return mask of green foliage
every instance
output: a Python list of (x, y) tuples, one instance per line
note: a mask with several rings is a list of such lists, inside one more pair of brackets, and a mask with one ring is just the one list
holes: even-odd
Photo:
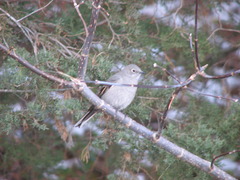
[[(57, 164), (63, 157), (63, 151), (55, 151), (56, 148), (63, 150), (65, 148), (62, 146), (58, 146), (57, 141), (57, 136), (53, 132), (45, 131), (45, 133), (37, 133), (33, 131), (29, 130), (29, 131), (22, 134), (16, 134), (14, 139), (8, 136), (4, 136), (0, 139), (1, 147), (4, 152), (4, 156), (1, 156), (1, 160), (0, 171), (1, 175), (8, 174), (10, 169), (15, 168), (14, 174), (20, 171), (22, 174), (21, 178), (29, 179), (33, 179), (37, 177), (39, 178), (43, 177), (43, 172), (46, 172), (50, 169), (48, 168)], [(28, 173), (24, 173), (27, 169)], [(41, 146), (38, 146), (40, 142)], [(48, 141), (45, 140), (48, 139)]]
[[(15, 60), (9, 57), (5, 60), (6, 54), (0, 54), (0, 89), (11, 90), (12, 92), (0, 93), (0, 163), (0, 175), (8, 176), (15, 164), (19, 164), (20, 179), (26, 179), (43, 178), (43, 172), (56, 174), (62, 179), (73, 178), (94, 179), (101, 177), (111, 179), (119, 179), (123, 177), (113, 172), (117, 169), (134, 174), (147, 172), (151, 179), (200, 179), (211, 179), (208, 175), (191, 166), (186, 164), (160, 149), (125, 127), (111, 120), (104, 121), (106, 126), (99, 126), (104, 132), (100, 135), (92, 131), (86, 131), (84, 136), (73, 136), (75, 147), (68, 151), (60, 137), (60, 132), (56, 130), (56, 119), (64, 125), (78, 121), (90, 105), (77, 93), (42, 78), (21, 65)], [(188, 39), (188, 34), (193, 32), (193, 27), (188, 27), (176, 28), (162, 22), (158, 23), (154, 18), (141, 17), (138, 10), (142, 8), (146, 2), (137, 0), (130, 1), (124, 0), (118, 3), (114, 1), (107, 1), (103, 6), (110, 15), (105, 17), (100, 13), (99, 22), (104, 22), (96, 28), (94, 40), (94, 46), (91, 48), (86, 79), (95, 80), (107, 80), (113, 72), (111, 70), (117, 63), (129, 64), (134, 63), (140, 66), (147, 74), (143, 79), (142, 84), (152, 85), (157, 79), (166, 80), (166, 84), (175, 84), (175, 82), (159, 69), (151, 67), (154, 62), (167, 69), (180, 65), (185, 67), (185, 78), (194, 70), (193, 59)], [(5, 16), (0, 16), (0, 31), (1, 43), (7, 42), (10, 47), (14, 47), (14, 51), (33, 65), (46, 72), (65, 79), (70, 78), (58, 74), (56, 70), (60, 71), (72, 77), (77, 77), (79, 59), (65, 50), (68, 48), (78, 53), (84, 41), (85, 35), (83, 25), (73, 7), (64, 4), (60, 13), (56, 13), (50, 18), (46, 15), (37, 13), (20, 22), (25, 26), (37, 32), (36, 55), (28, 39), (22, 34), (20, 29), (12, 25)], [(169, 120), (167, 129), (164, 129), (164, 136), (185, 149), (205, 159), (210, 161), (214, 155), (235, 149), (239, 144), (240, 124), (240, 111), (239, 104), (235, 105), (231, 104), (228, 108), (207, 102), (203, 99), (186, 95), (189, 100), (176, 99), (172, 105), (172, 109), (182, 109), (185, 113), (184, 118), (176, 122)], [(150, 116), (153, 111), (162, 113), (173, 91), (172, 89), (139, 89), (134, 102), (123, 112), (140, 123), (153, 129), (149, 123), (155, 120)], [(213, 44), (206, 40), (209, 36), (209, 31), (204, 27), (200, 27), (198, 36), (199, 54), (200, 63), (212, 65), (224, 54), (219, 44)], [(81, 163), (81, 168), (61, 169), (52, 168), (63, 159), (80, 158), (84, 152), (89, 153), (87, 161)], [(29, 2), (23, 3), (19, 2), (18, 6), (3, 6), (11, 15), (18, 19), (28, 14), (34, 10), (35, 5), (27, 8)], [(91, 10), (91, 2), (87, 1), (79, 8), (87, 24), (90, 20)], [(182, 15), (193, 15), (193, 7), (189, 8), (182, 8), (178, 13)], [(214, 2), (202, 1), (207, 8), (215, 7)], [(18, 111), (13, 111), (13, 106), (20, 103), (22, 108)], [(98, 165), (106, 167), (107, 174), (102, 173)], [(153, 166), (148, 166), (143, 162), (147, 159)], [(164, 52), (165, 57), (159, 57), (159, 52)], [(157, 53), (153, 54), (153, 49), (157, 49)], [(100, 117), (105, 118), (101, 115), (97, 115), (96, 119)], [(102, 48), (95, 48), (100, 44)], [(97, 88), (92, 89), (97, 93)]]

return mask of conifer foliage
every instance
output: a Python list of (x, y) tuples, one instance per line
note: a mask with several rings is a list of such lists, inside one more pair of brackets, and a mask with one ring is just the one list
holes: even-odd
[[(82, 0), (19, 0), (0, 1), (0, 179), (141, 179), (232, 179), (239, 178), (240, 142), (240, 105), (238, 101), (240, 94), (240, 51), (239, 46), (240, 32), (239, 25), (240, 3), (236, 0), (228, 2), (219, 1), (149, 0), (105, 0)], [(122, 112), (117, 112), (112, 108), (102, 103), (96, 96), (101, 86), (112, 85), (105, 81), (121, 68), (129, 64), (137, 64), (146, 73), (139, 84), (137, 95), (132, 104)], [(105, 111), (100, 113), (81, 129), (73, 127), (92, 103)], [(228, 169), (227, 165), (229, 161), (236, 166), (232, 169)], [(120, 86), (131, 86), (125, 84)]]

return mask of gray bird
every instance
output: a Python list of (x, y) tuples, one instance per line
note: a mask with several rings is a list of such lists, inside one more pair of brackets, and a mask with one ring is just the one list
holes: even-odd
[[(124, 86), (117, 86), (111, 85), (113, 86), (107, 86), (102, 88), (99, 94), (99, 97), (118, 111), (125, 109), (133, 100), (135, 96), (137, 89), (137, 87)], [(134, 64), (130, 64), (123, 69), (119, 72), (110, 77), (107, 81), (108, 82), (123, 84), (132, 84), (137, 85), (141, 76), (141, 74), (145, 74), (144, 73), (138, 66)], [(80, 127), (89, 120), (98, 112), (101, 110), (96, 107), (96, 106), (92, 105), (88, 110), (86, 114), (75, 124), (75, 127)]]

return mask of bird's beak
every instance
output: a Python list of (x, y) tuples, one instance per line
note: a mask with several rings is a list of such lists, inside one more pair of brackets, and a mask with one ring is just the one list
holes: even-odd
[(139, 71), (139, 74), (144, 74), (142, 75), (147, 74), (145, 72), (141, 71)]

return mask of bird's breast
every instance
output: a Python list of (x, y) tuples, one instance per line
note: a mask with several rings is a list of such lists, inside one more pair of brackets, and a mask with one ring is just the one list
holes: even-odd
[(135, 87), (127, 87), (113, 86), (108, 90), (107, 90), (105, 94), (102, 97), (102, 98), (105, 102), (109, 104), (115, 108), (119, 110), (125, 109), (133, 100), (135, 96), (137, 88)]

